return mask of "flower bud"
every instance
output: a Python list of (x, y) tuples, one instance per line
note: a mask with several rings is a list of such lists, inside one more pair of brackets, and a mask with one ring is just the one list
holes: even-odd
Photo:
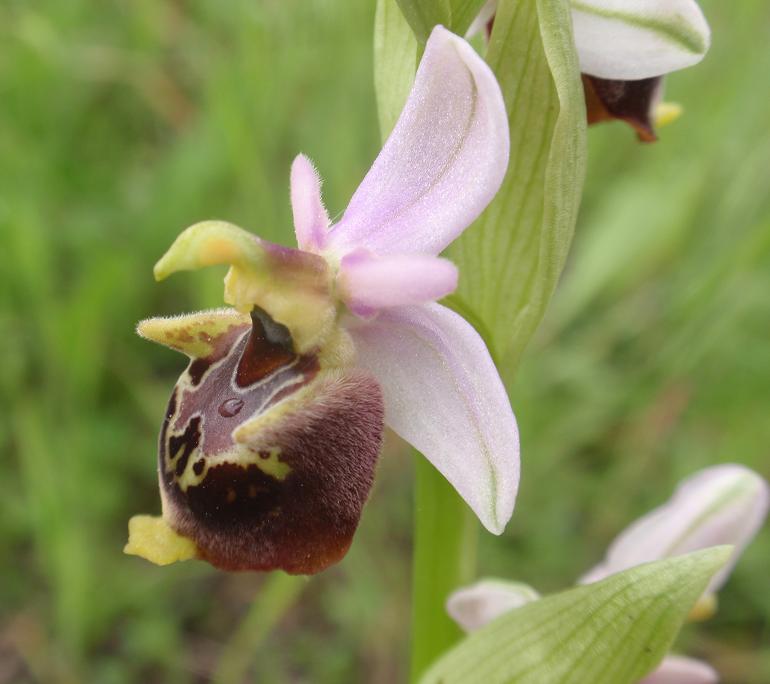
[(615, 573), (640, 564), (687, 553), (712, 546), (727, 544), (735, 546), (729, 561), (713, 578), (704, 596), (705, 602), (700, 608), (713, 603), (707, 598), (724, 584), (743, 550), (758, 531), (767, 514), (770, 496), (767, 482), (752, 470), (737, 464), (725, 464), (701, 470), (682, 482), (668, 502), (639, 519), (618, 536), (609, 548), (604, 561), (581, 578), (580, 583), (595, 582)]
[(528, 585), (523, 583), (492, 579), (485, 579), (467, 587), (462, 588), (452, 593), (447, 601), (446, 608), (448, 614), (467, 632), (473, 631), (482, 627), (496, 618), (510, 611), (540, 598), (540, 594)]

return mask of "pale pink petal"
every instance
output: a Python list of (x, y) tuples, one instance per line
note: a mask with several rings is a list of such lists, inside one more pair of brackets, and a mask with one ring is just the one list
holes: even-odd
[(351, 311), (361, 316), (370, 316), (378, 309), (398, 306), (418, 304), (436, 300), (453, 292), (457, 286), (458, 274), (456, 266), (446, 259), (427, 255), (403, 255), (378, 257), (364, 250), (355, 250), (342, 259), (337, 282), (339, 295)]
[(357, 247), (364, 247), (379, 255), (411, 253), (437, 254), (455, 239), (487, 206), (500, 186), (508, 163), (509, 145), (507, 114), (500, 89), (490, 68), (465, 41), (438, 25), (430, 35), (409, 98), (395, 127), (369, 172), (355, 193), (343, 217), (329, 234), (329, 246), (338, 253), (343, 254)]
[(352, 320), (350, 327), (358, 352), (359, 364), (373, 373), (383, 388), (386, 411), (386, 423), (397, 433), (417, 448), (452, 484), (489, 531), (500, 535), (512, 513), (519, 480), (519, 446), (517, 425), (504, 387), (483, 340), (467, 321), (442, 305), (432, 304), (384, 309), (375, 320), (365, 323)]
[(719, 677), (717, 672), (707, 663), (697, 660), (680, 656), (667, 656), (655, 671), (640, 681), (639, 684), (717, 684)]
[(300, 154), (295, 159), (291, 167), (290, 190), (296, 237), (299, 248), (303, 250), (314, 252), (320, 251), (325, 245), (329, 223), (328, 215), (322, 201), (320, 177), (310, 161), (306, 156)]
[(482, 627), (498, 617), (512, 610), (539, 599), (540, 594), (528, 585), (522, 583), (491, 579), (485, 579), (453, 592), (447, 601), (446, 608), (447, 612), (460, 627), (467, 632), (473, 631)]
[(725, 582), (743, 550), (760, 528), (767, 514), (770, 503), (770, 494), (767, 482), (752, 470), (738, 464), (725, 464), (701, 470), (682, 482), (669, 501), (638, 520), (619, 535), (611, 545), (603, 562), (580, 579), (581, 584), (595, 582), (615, 573), (640, 564), (687, 553), (708, 547), (726, 544), (735, 546), (729, 562), (713, 578), (706, 593), (713, 593)]

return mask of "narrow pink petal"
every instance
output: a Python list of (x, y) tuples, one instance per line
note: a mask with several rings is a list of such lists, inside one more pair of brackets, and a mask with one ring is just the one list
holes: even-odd
[(770, 489), (767, 482), (752, 470), (738, 464), (724, 464), (703, 469), (681, 482), (669, 501), (639, 519), (620, 534), (611, 545), (603, 562), (581, 578), (580, 583), (590, 583), (639, 564), (687, 553), (712, 546), (727, 544), (735, 546), (730, 560), (713, 578), (706, 593), (715, 592), (725, 582), (742, 552), (760, 528), (767, 514), (770, 503)]
[(497, 192), (507, 168), (509, 147), (507, 115), (501, 91), (490, 68), (465, 41), (438, 25), (429, 38), (409, 98), (395, 127), (369, 172), (355, 193), (342, 219), (329, 235), (329, 245), (340, 254), (364, 246), (377, 254), (419, 253), (436, 255), (455, 239), (486, 207)]
[(308, 158), (300, 153), (295, 159), (291, 167), (290, 190), (296, 236), (299, 249), (315, 252), (320, 251), (325, 245), (329, 223), (329, 218), (321, 198), (321, 183), (319, 175)]
[(366, 323), (353, 321), (350, 327), (358, 351), (359, 365), (371, 371), (381, 384), (385, 400), (386, 422), (393, 430), (416, 447), (448, 479), (490, 532), (501, 534), (512, 513), (519, 480), (519, 446), (517, 425), (504, 387), (483, 340), (468, 322), (452, 311), (438, 304), (431, 303), (417, 306), (386, 309), (374, 320)]
[(639, 684), (717, 684), (719, 677), (717, 672), (705, 662), (681, 656), (667, 656), (655, 671), (640, 681)]
[(342, 260), (337, 282), (341, 297), (351, 311), (361, 316), (368, 316), (382, 308), (418, 304), (436, 300), (453, 292), (457, 286), (458, 274), (456, 266), (448, 260), (428, 255), (405, 255), (378, 257), (364, 250), (357, 250), (345, 256)]

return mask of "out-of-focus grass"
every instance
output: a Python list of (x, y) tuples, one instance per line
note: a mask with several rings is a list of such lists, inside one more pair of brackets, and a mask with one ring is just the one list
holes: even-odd
[[(371, 80), (371, 6), (342, 0), (307, 0), (217, 3), (44, 1), (32, 4), (13, 0), (0, 6), (0, 483), (0, 682), (197, 682), (247, 666), (255, 681), (396, 681), (404, 676), (407, 644), (410, 468), (395, 439), (382, 461), (378, 482), (351, 553), (339, 567), (307, 582), (272, 634), (245, 643), (248, 658), (232, 657), (227, 645), (245, 615), (260, 637), (260, 618), (248, 606), (265, 581), (252, 575), (228, 576), (195, 562), (161, 569), (121, 554), (129, 515), (158, 510), (154, 465), (156, 431), (181, 358), (138, 340), (131, 327), (139, 318), (220, 304), (220, 271), (152, 283), (151, 266), (181, 228), (202, 218), (224, 217), (277, 241), (291, 242), (287, 169), (300, 149), (318, 161), (331, 213), (341, 211), (379, 146)], [(703, 3), (714, 29), (714, 47), (704, 64), (669, 78), (667, 95), (685, 105), (685, 117), (661, 133), (661, 143), (641, 147), (620, 124), (592, 129), (589, 180), (575, 250), (554, 305), (512, 388), (522, 432), (523, 480), (517, 511), (506, 535), (482, 543), (482, 570), (531, 582), (545, 591), (562, 587), (599, 558), (607, 541), (638, 514), (666, 498), (677, 479), (707, 464), (736, 459), (770, 476), (770, 344), (770, 213), (769, 52), (760, 48), (770, 12), (761, 0), (744, 0), (738, 9), (712, 0)], [(767, 574), (770, 538), (766, 530), (750, 548), (724, 592), (716, 621), (687, 633), (683, 642), (721, 668), (726, 683), (770, 681)], [(267, 621), (286, 600), (287, 585), (273, 580), (261, 594)]]

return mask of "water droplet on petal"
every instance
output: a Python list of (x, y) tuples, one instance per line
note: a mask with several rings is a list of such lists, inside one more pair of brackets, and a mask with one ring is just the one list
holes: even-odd
[(231, 398), (226, 400), (219, 406), (218, 411), (221, 416), (226, 418), (236, 416), (244, 406), (244, 401), (238, 398)]

